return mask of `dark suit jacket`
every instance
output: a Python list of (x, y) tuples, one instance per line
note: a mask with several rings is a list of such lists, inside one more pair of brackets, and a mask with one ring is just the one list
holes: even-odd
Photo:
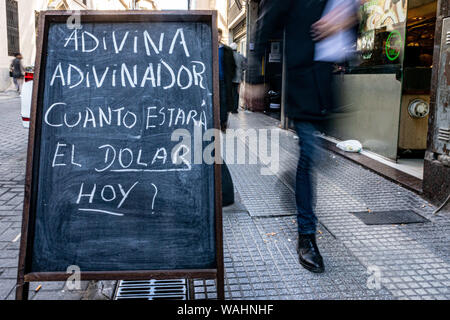
[(230, 112), (233, 110), (233, 102), (232, 85), (232, 81), (235, 75), (236, 67), (232, 49), (228, 45), (224, 45), (223, 59), (224, 75), (225, 86), (227, 99), (227, 111)]
[(332, 106), (330, 105), (332, 100), (329, 95), (331, 91), (331, 77), (332, 65), (328, 63), (314, 63), (314, 50), (315, 44), (311, 36), (311, 25), (321, 18), (327, 0), (264, 0), (260, 6), (260, 14), (256, 24), (254, 50), (250, 52), (249, 67), (249, 82), (254, 84), (263, 83), (264, 79), (261, 75), (261, 61), (270, 38), (276, 32), (285, 29), (286, 35), (286, 41), (285, 45), (286, 51), (287, 80), (285, 84), (287, 96), (286, 107), (286, 114), (289, 118), (299, 120), (322, 120)]
[(24, 76), (24, 69), (22, 65), (22, 63), (20, 59), (14, 58), (10, 66), (10, 69), (12, 69), (12, 77), (15, 78), (23, 78)]

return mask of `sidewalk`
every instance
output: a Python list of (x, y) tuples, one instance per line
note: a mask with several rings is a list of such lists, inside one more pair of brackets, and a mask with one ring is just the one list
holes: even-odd
[[(415, 194), (350, 161), (325, 150), (321, 151), (321, 161), (314, 173), (317, 183), (317, 212), (319, 219), (318, 243), (325, 260), (326, 272), (320, 275), (312, 274), (301, 268), (297, 261), (294, 185), (298, 148), (298, 141), (292, 132), (280, 130), (280, 171), (274, 175), (264, 176), (259, 174), (261, 165), (229, 165), (237, 192), (248, 212), (224, 211), (225, 258), (228, 298), (334, 299), (450, 299), (450, 215), (448, 211), (432, 217), (434, 207)], [(349, 212), (360, 211), (391, 210), (410, 209), (427, 218), (428, 223), (397, 225), (366, 225)], [(231, 128), (278, 128), (278, 121), (260, 114), (240, 112), (238, 116), (232, 116)], [(382, 287), (378, 290), (369, 288), (368, 284), (375, 270), (379, 271)], [(249, 149), (253, 156), (257, 156), (256, 150)]]
[(0, 101), (12, 99), (19, 99), (20, 97), (16, 90), (7, 90), (5, 91), (0, 91)]
[[(0, 98), (0, 299), (14, 299), (19, 249), (24, 191), (24, 182), (27, 147), (28, 129), (23, 128), (20, 117), (20, 99), (10, 95), (1, 93)], [(83, 282), (81, 291), (69, 291), (64, 289), (64, 283), (60, 282), (30, 283), (30, 299), (80, 299), (87, 294), (86, 289), (89, 283)], [(40, 290), (36, 291), (40, 284)]]
[[(224, 209), (224, 251), (226, 298), (232, 299), (450, 299), (450, 212), (442, 212), (436, 216), (430, 215), (435, 208), (415, 194), (329, 151), (321, 150), (322, 160), (314, 174), (318, 183), (317, 210), (319, 220), (318, 243), (325, 260), (326, 270), (324, 274), (313, 274), (305, 270), (299, 265), (296, 250), (296, 228), (294, 190), (294, 179), (297, 162), (298, 142), (294, 134), (280, 129), (280, 171), (273, 175), (260, 176), (261, 164), (251, 165), (229, 165), (235, 186), (237, 203)], [(20, 111), (19, 100), (13, 102), (0, 101), (0, 299), (13, 299), (16, 274), (21, 221), (26, 150), (27, 130), (22, 128), (18, 116)], [(411, 209), (431, 221), (419, 224), (367, 226), (349, 212), (369, 210)], [(67, 291), (61, 282), (45, 282), (37, 293), (33, 291), (42, 283), (30, 284), (31, 299), (91, 299), (104, 298), (101, 293), (95, 295), (97, 288), (85, 282), (79, 291)], [(231, 116), (231, 126), (235, 128), (278, 128), (278, 121), (261, 114), (241, 112)], [(195, 285), (195, 298), (200, 299), (217, 297), (213, 281), (196, 280)], [(381, 288), (370, 286), (375, 271), (381, 280)], [(252, 157), (257, 157), (256, 151), (248, 147)]]

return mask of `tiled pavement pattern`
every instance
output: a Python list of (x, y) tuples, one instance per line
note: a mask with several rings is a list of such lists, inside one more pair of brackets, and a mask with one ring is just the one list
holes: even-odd
[[(226, 297), (233, 299), (369, 299), (418, 298), (449, 298), (449, 216), (430, 217), (431, 207), (417, 196), (346, 160), (327, 152), (322, 152), (328, 164), (315, 173), (319, 184), (317, 209), (321, 223), (319, 227), (318, 241), (326, 262), (326, 272), (320, 275), (312, 274), (302, 269), (298, 264), (295, 249), (296, 236), (295, 211), (293, 192), (293, 173), (296, 165), (298, 148), (293, 133), (280, 130), (281, 159), (278, 175), (260, 176), (261, 165), (230, 165), (236, 189), (246, 209), (238, 206), (224, 209), (224, 258), (226, 273)], [(16, 273), (22, 205), (27, 132), (21, 125), (19, 118), (19, 99), (0, 100), (0, 299), (13, 299)], [(366, 226), (347, 211), (367, 209), (412, 208), (430, 219), (431, 223), (405, 226)], [(41, 283), (31, 283), (31, 299), (81, 299), (88, 283), (83, 283), (81, 291), (68, 291), (61, 282), (50, 283), (46, 282), (36, 294), (34, 290)], [(234, 127), (275, 128), (277, 122), (263, 115), (240, 113), (239, 117), (232, 117)], [(214, 281), (195, 281), (196, 298), (216, 298)], [(367, 266), (375, 266), (381, 269), (383, 286), (380, 290), (368, 288)]]
[[(384, 288), (377, 290), (371, 290), (366, 286), (367, 280), (366, 269), (359, 262), (341, 243), (322, 227), (318, 238), (327, 266), (327, 271), (323, 274), (314, 274), (304, 270), (299, 265), (295, 251), (296, 229), (296, 222), (293, 217), (253, 218), (243, 212), (224, 212), (224, 261), (226, 274), (225, 287), (227, 299), (393, 299), (392, 295)], [(216, 294), (213, 282), (209, 282), (205, 291), (204, 281), (195, 281), (196, 299), (209, 298), (215, 298)]]
[(14, 99), (2, 100), (0, 103), (0, 299), (11, 298), (11, 292), (15, 285), (17, 273), (17, 261), (20, 238), (21, 218), (22, 211), (24, 175), (24, 166), (26, 154), (26, 144), (27, 130), (21, 129), (19, 99)]
[[(22, 127), (20, 116), (20, 102), (18, 98), (0, 100), (0, 299), (14, 299), (17, 273), (17, 263), (20, 239), (22, 211), (24, 192), (24, 183), (28, 130)], [(64, 287), (64, 283), (58, 282), (30, 283), (30, 299), (80, 299), (88, 284), (83, 282), (81, 290), (67, 291)], [(39, 292), (33, 291), (41, 285)]]
[[(319, 240), (328, 270), (326, 274), (336, 273), (347, 279), (355, 279), (361, 285), (362, 278), (355, 271), (349, 272), (344, 269), (354, 256), (364, 270), (368, 270), (372, 275), (379, 274), (382, 285), (397, 299), (450, 299), (450, 216), (448, 211), (435, 216), (431, 214), (435, 208), (415, 194), (343, 158), (322, 149), (319, 163), (314, 175), (317, 183), (317, 205), (316, 209), (320, 223), (319, 229), (323, 232)], [(257, 168), (252, 169), (247, 166), (228, 164), (237, 190), (241, 195), (243, 202), (262, 238), (266, 235), (260, 226), (277, 226), (273, 221), (296, 218), (292, 217), (277, 217), (281, 211), (292, 212), (292, 204), (285, 201), (294, 201), (294, 197), (285, 195), (283, 190), (281, 198), (274, 196), (278, 184), (269, 178), (261, 176), (255, 178)], [(367, 226), (348, 212), (367, 210), (393, 210), (396, 209), (411, 209), (426, 217), (431, 222), (420, 224)], [(274, 174), (291, 192), (294, 188), (294, 180), (297, 161), (298, 141), (293, 133), (288, 131), (280, 131), (280, 170)], [(277, 129), (278, 122), (261, 114), (250, 114), (242, 112), (232, 117), (231, 128), (260, 128)], [(274, 227), (274, 230), (267, 230), (268, 234), (275, 232), (279, 242), (289, 239), (284, 257), (291, 255), (295, 257), (295, 230), (289, 235)], [(259, 189), (252, 193), (244, 189), (249, 175), (255, 181), (265, 179), (268, 183), (259, 185)], [(277, 266), (281, 263), (278, 249), (267, 246), (268, 251), (265, 255), (271, 256), (271, 263)], [(335, 265), (329, 254), (337, 251), (342, 256), (349, 256), (344, 265)], [(328, 236), (344, 247), (339, 251), (329, 245), (334, 241), (327, 241)], [(270, 206), (258, 214), (260, 203)], [(305, 277), (312, 276), (298, 269), (296, 274)], [(370, 275), (366, 274), (362, 284), (364, 287)], [(256, 150), (251, 150), (254, 158), (257, 154)], [(338, 293), (345, 297), (347, 293), (340, 291)], [(242, 260), (238, 255), (232, 259)], [(326, 292), (316, 297), (326, 296)], [(228, 224), (224, 220), (225, 230)], [(275, 241), (270, 236), (268, 241)], [(331, 276), (338, 279), (338, 275)]]

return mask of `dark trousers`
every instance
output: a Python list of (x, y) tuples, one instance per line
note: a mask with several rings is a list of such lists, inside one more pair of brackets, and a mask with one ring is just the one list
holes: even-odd
[(227, 97), (227, 88), (226, 83), (223, 79), (219, 81), (220, 101), (220, 120), (221, 126), (226, 125), (228, 121), (228, 112), (227, 108), (228, 104)]
[[(222, 206), (226, 206), (230, 205), (234, 203), (234, 188), (232, 178), (228, 168), (224, 161), (221, 167), (222, 177)], [(220, 80), (219, 84), (220, 98), (220, 121), (221, 127), (226, 127), (228, 120), (228, 112), (227, 108), (228, 104), (227, 97), (227, 87), (225, 81)]]
[(231, 175), (227, 166), (225, 162), (221, 165), (222, 185), (222, 206), (226, 206), (230, 205), (234, 203), (234, 187)]
[(234, 83), (232, 84), (233, 88), (232, 87), (233, 91), (233, 110), (231, 111), (236, 112), (237, 112), (239, 107), (239, 88), (240, 84), (238, 83)]
[(296, 200), (297, 210), (298, 232), (301, 234), (313, 234), (316, 232), (317, 218), (314, 212), (314, 187), (312, 175), (312, 171), (317, 156), (318, 138), (313, 135), (313, 132), (316, 131), (316, 126), (313, 122), (299, 121), (295, 121), (295, 128), (299, 138), (300, 154), (297, 168), (296, 179)]

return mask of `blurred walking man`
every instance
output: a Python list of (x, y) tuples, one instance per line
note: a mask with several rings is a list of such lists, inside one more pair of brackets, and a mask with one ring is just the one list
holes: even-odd
[(16, 53), (15, 56), (10, 66), (10, 72), (17, 91), (20, 95), (24, 79), (24, 75), (25, 71), (21, 60), (22, 60), (22, 56), (20, 53)]
[(260, 5), (261, 11), (257, 21), (254, 48), (249, 59), (249, 80), (244, 95), (248, 105), (255, 106), (263, 103), (265, 90), (261, 73), (261, 62), (270, 38), (277, 32), (285, 30), (285, 39), (287, 75), (286, 88), (286, 115), (289, 119), (294, 120), (295, 129), (299, 137), (300, 153), (296, 177), (296, 197), (298, 228), (298, 251), (300, 264), (309, 271), (320, 273), (324, 271), (324, 265), (322, 257), (317, 246), (315, 237), (317, 220), (313, 206), (313, 188), (311, 172), (312, 171), (318, 143), (317, 139), (313, 134), (332, 111), (333, 107), (332, 90), (331, 86), (333, 63), (326, 61), (314, 61), (316, 42), (343, 30), (355, 24), (356, 19), (336, 19), (341, 8), (337, 8), (322, 17), (327, 0), (266, 0)]
[[(225, 134), (228, 124), (228, 118), (229, 112), (231, 112), (233, 108), (232, 91), (232, 80), (235, 74), (236, 67), (232, 49), (222, 43), (222, 30), (218, 28), (219, 56), (219, 83), (220, 105), (220, 123), (221, 129)], [(232, 178), (228, 168), (224, 161), (221, 167), (222, 177), (222, 206), (227, 206), (234, 203), (234, 188)]]
[(218, 28), (219, 46), (219, 76), (220, 110), (220, 118), (221, 130), (224, 131), (226, 130), (228, 122), (228, 115), (233, 109), (233, 92), (232, 81), (235, 75), (236, 67), (232, 49), (228, 46), (222, 43), (222, 30)]
[(246, 62), (244, 56), (241, 55), (237, 50), (237, 44), (233, 42), (229, 47), (233, 50), (233, 54), (236, 66), (236, 70), (235, 75), (232, 81), (233, 91), (233, 108), (232, 113), (238, 113), (239, 104), (240, 84), (242, 80), (243, 72), (245, 69)]

